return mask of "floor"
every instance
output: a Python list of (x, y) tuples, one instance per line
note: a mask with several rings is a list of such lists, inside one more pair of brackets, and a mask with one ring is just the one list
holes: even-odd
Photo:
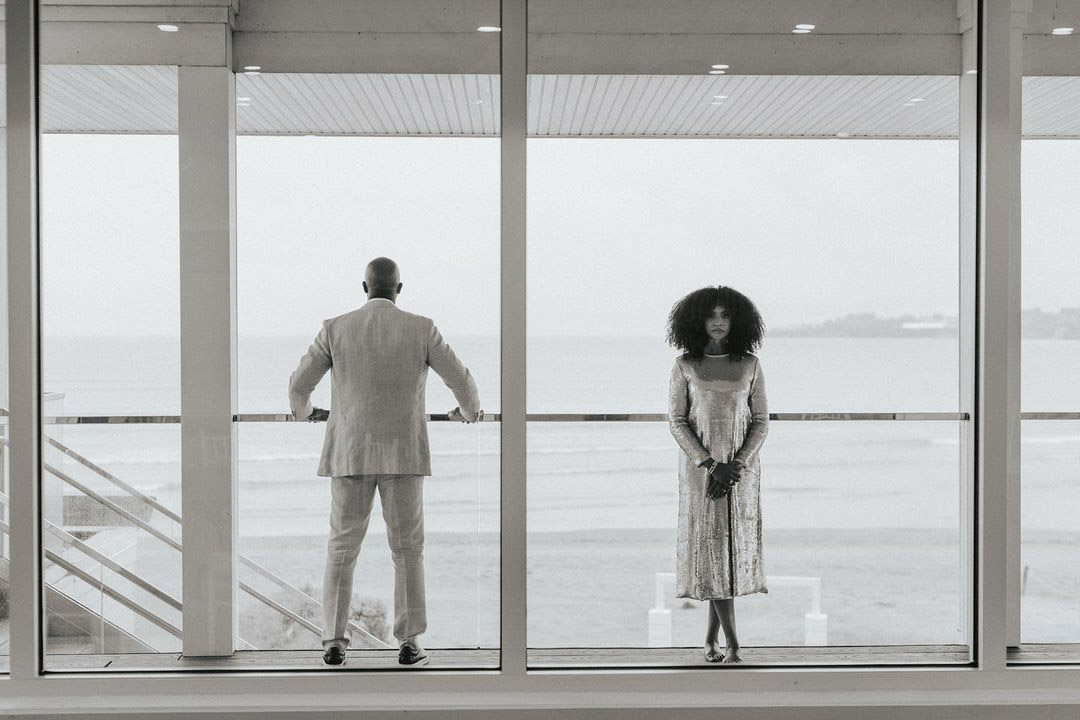
[[(222, 671), (263, 672), (309, 670), (325, 670), (318, 650), (300, 651), (239, 651), (227, 658), (188, 658), (176, 653), (104, 655), (84, 654), (50, 654), (47, 659), (47, 672), (75, 673), (104, 671), (142, 672), (147, 671)], [(963, 645), (938, 646), (828, 647), (756, 647), (743, 649), (743, 667), (862, 666), (906, 666), (961, 665), (969, 662), (968, 650)], [(716, 667), (705, 663), (698, 648), (540, 648), (529, 650), (529, 665), (531, 669), (666, 668)], [(444, 649), (431, 651), (431, 661), (425, 666), (410, 671), (453, 670), (498, 670), (500, 659), (498, 649)], [(1009, 664), (1016, 665), (1057, 664), (1080, 664), (1080, 644), (1030, 644), (1009, 651)], [(353, 650), (348, 655), (343, 671), (400, 670), (395, 650)], [(8, 656), (0, 656), (0, 673), (8, 672)]]

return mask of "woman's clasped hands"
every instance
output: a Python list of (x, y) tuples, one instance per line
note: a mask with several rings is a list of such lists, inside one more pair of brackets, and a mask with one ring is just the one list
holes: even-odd
[(740, 479), (745, 466), (737, 459), (729, 463), (722, 463), (714, 461), (708, 468), (706, 493), (713, 499), (722, 497), (728, 493)]

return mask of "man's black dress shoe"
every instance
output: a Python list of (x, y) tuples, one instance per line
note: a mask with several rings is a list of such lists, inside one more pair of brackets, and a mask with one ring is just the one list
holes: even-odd
[(411, 666), (417, 666), (427, 664), (429, 657), (427, 653), (421, 648), (413, 648), (410, 644), (406, 643), (401, 646), (399, 653), (399, 664)]
[(336, 666), (345, 664), (345, 653), (344, 649), (337, 646), (331, 646), (323, 653), (323, 663), (326, 665)]

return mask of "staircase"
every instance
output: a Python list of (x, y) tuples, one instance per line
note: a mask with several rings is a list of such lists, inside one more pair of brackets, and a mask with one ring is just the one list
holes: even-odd
[[(78, 512), (65, 512), (64, 526), (43, 518), (44, 559), (42, 572), (45, 594), (48, 649), (50, 653), (76, 652), (100, 654), (182, 652), (182, 600), (136, 570), (139, 548), (149, 546), (174, 556), (172, 567), (180, 568), (182, 553), (182, 517), (56, 439), (45, 436), (43, 471), (77, 493), (65, 496), (66, 502), (77, 498)], [(242, 555), (238, 558), (242, 569), (289, 598), (282, 603), (249, 583), (239, 582), (239, 590), (314, 636), (317, 644), (322, 629), (306, 617), (300, 607), (315, 608), (314, 617), (321, 617), (321, 603), (263, 566)], [(361, 647), (388, 648), (387, 644), (353, 622), (349, 622), (354, 644)], [(8, 559), (0, 557), (0, 592), (7, 593), (10, 571)], [(7, 549), (8, 524), (0, 519), (0, 534)], [(0, 467), (8, 444), (6, 438), (0, 436)], [(0, 506), (9, 506), (9, 498), (0, 491)], [(258, 649), (241, 639), (243, 649)]]
[[(101, 638), (101, 644), (93, 650), (104, 654), (157, 652), (154, 648), (122, 628), (101, 617), (95, 611), (47, 583), (45, 602), (50, 652), (60, 652), (85, 651), (87, 638)], [(10, 567), (7, 558), (0, 558), (0, 590), (8, 592)], [(65, 642), (63, 638), (83, 638), (83, 640)]]

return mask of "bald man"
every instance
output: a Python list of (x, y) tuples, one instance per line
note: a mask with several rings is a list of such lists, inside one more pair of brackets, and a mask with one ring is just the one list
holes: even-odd
[[(395, 302), (403, 287), (395, 261), (380, 256), (368, 264), (362, 286), (369, 300), (361, 308), (324, 322), (322, 328), (289, 380), (290, 406), (295, 419), (328, 420), (318, 474), (332, 479), (332, 504), (324, 589), (323, 662), (328, 665), (343, 665), (350, 640), (348, 625), (354, 568), (367, 528), (375, 493), (379, 493), (394, 565), (394, 635), (399, 645), (399, 663), (410, 667), (425, 664), (429, 657), (417, 638), (426, 630), (426, 603), (424, 586), (422, 480), (431, 473), (425, 395), (428, 367), (435, 370), (460, 403), (448, 415), (461, 422), (476, 422), (483, 417), (474, 380), (441, 335), (431, 319), (401, 310)], [(311, 407), (310, 395), (326, 372), (331, 371), (331, 410)]]

